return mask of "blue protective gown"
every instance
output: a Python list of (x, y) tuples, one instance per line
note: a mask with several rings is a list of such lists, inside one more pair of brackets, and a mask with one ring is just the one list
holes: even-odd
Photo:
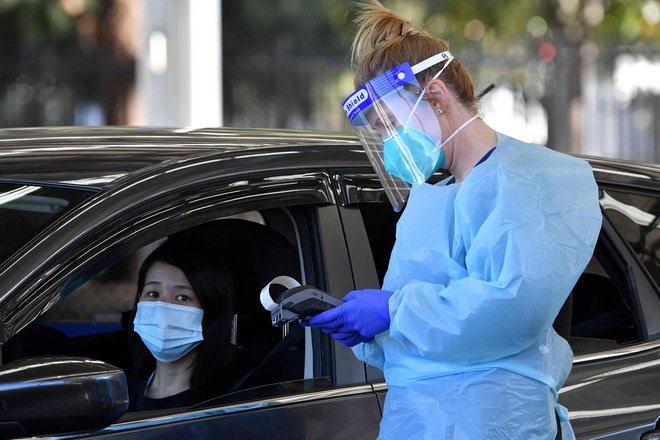
[(552, 323), (592, 255), (602, 222), (597, 188), (591, 167), (583, 160), (499, 134), (498, 146), (487, 160), (474, 168), (463, 182), (445, 186), (424, 184), (412, 189), (408, 203), (398, 223), (396, 239), (382, 289), (395, 292), (389, 302), (390, 330), (377, 335), (373, 341), (353, 347), (358, 358), (383, 370), (388, 389), (379, 439), (554, 439), (556, 434), (555, 410), (561, 415), (564, 439), (574, 438), (565, 409), (556, 404), (557, 393), (570, 372), (573, 356), (569, 344), (554, 331)]

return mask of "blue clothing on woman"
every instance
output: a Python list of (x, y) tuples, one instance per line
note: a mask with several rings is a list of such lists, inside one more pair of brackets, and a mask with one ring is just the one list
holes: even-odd
[(396, 239), (382, 289), (394, 292), (389, 301), (390, 327), (371, 341), (354, 346), (356, 357), (383, 370), (389, 388), (379, 439), (420, 438), (465, 439), (488, 438), (517, 439), (553, 439), (557, 431), (548, 433), (548, 426), (556, 427), (554, 409), (560, 414), (564, 439), (574, 438), (565, 409), (556, 403), (557, 394), (572, 367), (572, 352), (568, 343), (555, 332), (551, 325), (592, 255), (601, 226), (598, 192), (591, 168), (584, 160), (498, 134), (498, 144), (488, 159), (476, 166), (461, 183), (414, 186), (397, 228)]

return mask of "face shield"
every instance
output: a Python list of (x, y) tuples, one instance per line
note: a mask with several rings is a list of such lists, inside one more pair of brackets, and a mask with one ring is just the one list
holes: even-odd
[(434, 78), (438, 77), (453, 58), (450, 52), (445, 51), (411, 67), (408, 63), (404, 63), (374, 78), (349, 96), (343, 103), (343, 107), (360, 140), (367, 155), (374, 168), (395, 211), (399, 211), (403, 208), (412, 186), (422, 184), (436, 171), (444, 165), (445, 157), (442, 149), (443, 143), (441, 127), (433, 108), (425, 96), (425, 92), (416, 79), (416, 74), (443, 61), (444, 65)]

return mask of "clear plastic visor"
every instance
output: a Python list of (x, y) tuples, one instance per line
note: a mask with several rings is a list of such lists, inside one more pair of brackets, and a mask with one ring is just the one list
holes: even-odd
[(385, 143), (389, 142), (398, 149), (399, 167), (403, 169), (409, 180), (419, 185), (426, 180), (423, 170), (418, 169), (420, 150), (413, 151), (407, 147), (404, 136), (423, 133), (428, 142), (438, 145), (442, 142), (442, 134), (439, 122), (431, 105), (424, 97), (425, 92), (416, 79), (415, 74), (444, 60), (446, 65), (437, 73), (436, 78), (454, 57), (448, 52), (443, 52), (412, 67), (406, 62), (378, 76), (350, 95), (343, 103), (343, 107), (360, 140), (362, 145), (384, 188), (386, 194), (395, 211), (403, 209), (410, 192), (411, 184), (389, 172), (392, 168), (384, 154)]

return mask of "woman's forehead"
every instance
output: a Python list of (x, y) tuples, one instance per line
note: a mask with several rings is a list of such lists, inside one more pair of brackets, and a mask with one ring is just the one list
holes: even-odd
[(145, 283), (156, 281), (165, 281), (180, 284), (190, 284), (184, 272), (179, 268), (173, 265), (161, 261), (157, 261), (149, 267), (146, 276)]

